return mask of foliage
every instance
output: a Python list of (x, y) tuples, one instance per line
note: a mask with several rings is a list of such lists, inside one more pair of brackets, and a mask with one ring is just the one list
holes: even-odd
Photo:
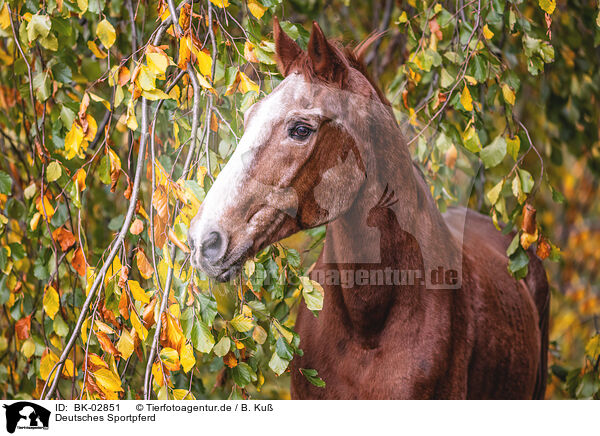
[[(409, 145), (430, 183), (440, 210), (460, 201), (491, 214), (498, 226), (519, 230), (508, 250), (510, 272), (521, 278), (527, 273), (527, 248), (543, 257), (561, 261), (552, 270), (553, 283), (574, 284), (563, 272), (587, 269), (557, 249), (571, 244), (564, 231), (578, 223), (579, 212), (566, 217), (566, 206), (576, 201), (578, 193), (564, 176), (577, 164), (582, 178), (596, 184), (599, 163), (598, 103), (600, 23), (597, 4), (586, 0), (569, 3), (480, 0), (453, 2), (410, 1), (397, 5), (392, 1), (372, 2), (243, 0), (169, 3), (122, 0), (49, 0), (44, 2), (0, 0), (0, 145), (5, 158), (0, 164), (0, 301), (4, 310), (0, 340), (0, 390), (4, 398), (151, 398), (161, 399), (287, 397), (284, 375), (293, 356), (301, 353), (301, 338), (292, 330), (298, 305), (305, 304), (317, 314), (323, 298), (321, 286), (305, 277), (320, 247), (324, 229), (316, 229), (266, 249), (246, 264), (235, 284), (215, 284), (189, 265), (186, 236), (190, 221), (243, 132), (243, 113), (262, 95), (267, 94), (282, 80), (275, 67), (271, 28), (273, 14), (286, 17), (281, 27), (305, 48), (310, 20), (318, 18), (329, 35), (350, 35), (358, 42), (374, 29), (388, 30), (366, 54), (370, 70), (386, 92), (398, 117), (410, 126)], [(578, 340), (562, 341), (555, 336), (563, 317), (575, 324), (581, 314), (594, 315), (600, 306), (588, 286), (598, 280), (593, 274), (577, 284), (592, 301), (584, 313), (570, 291), (556, 293), (552, 395), (578, 397), (598, 396), (598, 339), (589, 328), (576, 332)], [(473, 180), (473, 191), (462, 197), (458, 173)], [(316, 387), (324, 384), (314, 369), (300, 370)], [(539, 224), (532, 204), (542, 211)], [(581, 341), (565, 353), (564, 345)]]

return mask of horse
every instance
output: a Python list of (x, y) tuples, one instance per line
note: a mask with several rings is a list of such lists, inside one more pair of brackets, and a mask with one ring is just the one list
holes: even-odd
[[(323, 308), (317, 318), (304, 306), (299, 309), (296, 325), (304, 354), (290, 362), (292, 399), (544, 399), (547, 370), (549, 292), (545, 269), (532, 251), (526, 279), (517, 280), (508, 273), (505, 250), (512, 238), (496, 230), (490, 218), (465, 208), (450, 208), (441, 215), (423, 175), (413, 162), (389, 101), (369, 76), (361, 57), (364, 44), (352, 50), (327, 39), (315, 21), (305, 51), (282, 30), (275, 16), (273, 31), (278, 69), (284, 78), (273, 91), (244, 113), (244, 133), (234, 153), (219, 174), (190, 225), (188, 235), (192, 265), (221, 282), (238, 275), (244, 262), (258, 251), (301, 230), (327, 225), (324, 247), (309, 276), (321, 284), (324, 294)], [(299, 369), (316, 368), (326, 387), (312, 386)]]

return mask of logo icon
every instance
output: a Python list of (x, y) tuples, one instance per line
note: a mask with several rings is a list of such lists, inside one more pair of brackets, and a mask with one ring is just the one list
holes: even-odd
[(16, 428), (23, 429), (48, 429), (51, 412), (45, 408), (37, 404), (30, 402), (22, 401), (8, 405), (4, 405), (6, 416), (6, 428), (9, 433), (14, 433)]

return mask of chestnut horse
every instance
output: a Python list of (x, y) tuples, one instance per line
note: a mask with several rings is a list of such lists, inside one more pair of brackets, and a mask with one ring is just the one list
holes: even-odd
[[(192, 251), (192, 264), (222, 282), (238, 274), (244, 261), (263, 248), (300, 230), (328, 224), (324, 248), (310, 276), (323, 285), (325, 306), (317, 318), (304, 305), (298, 314), (296, 325), (304, 354), (291, 363), (291, 396), (296, 399), (538, 399), (544, 398), (547, 370), (549, 292), (545, 272), (539, 259), (530, 253), (529, 275), (522, 281), (509, 276), (505, 251), (511, 239), (497, 231), (489, 218), (464, 208), (452, 208), (442, 217), (421, 174), (414, 166), (388, 101), (367, 74), (358, 54), (328, 41), (315, 22), (306, 52), (282, 30), (275, 18), (274, 35), (279, 70), (285, 78), (267, 97), (253, 105), (245, 114), (245, 132), (232, 157), (217, 178), (190, 227), (188, 238)], [(326, 383), (324, 389), (311, 385), (298, 369), (315, 368)]]

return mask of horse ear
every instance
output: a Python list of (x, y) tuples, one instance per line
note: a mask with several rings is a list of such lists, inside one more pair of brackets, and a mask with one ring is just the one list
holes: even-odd
[(342, 85), (346, 78), (348, 73), (348, 65), (341, 53), (328, 42), (318, 23), (314, 21), (308, 45), (308, 54), (312, 64), (314, 73), (323, 80), (327, 82), (337, 83)]
[(273, 17), (273, 30), (276, 50), (277, 64), (279, 71), (284, 77), (288, 75), (293, 64), (303, 52), (296, 42), (289, 37), (282, 29), (276, 16)]

